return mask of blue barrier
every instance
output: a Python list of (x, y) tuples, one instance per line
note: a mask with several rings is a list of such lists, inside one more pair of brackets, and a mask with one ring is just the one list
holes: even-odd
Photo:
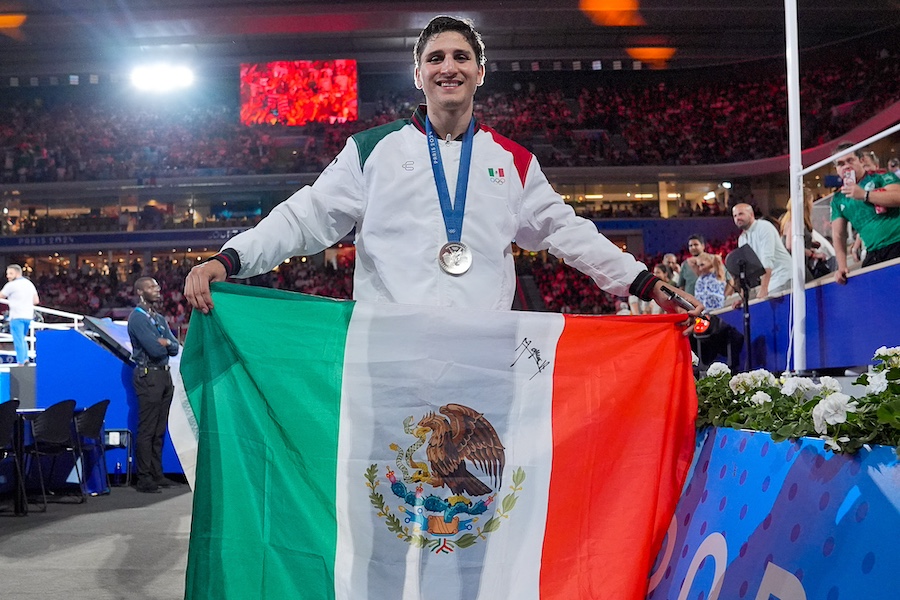
[(900, 467), (894, 447), (876, 446), (850, 457), (823, 450), (823, 441), (809, 438), (775, 443), (767, 433), (712, 428), (700, 433), (694, 464), (649, 582), (648, 600), (714, 600), (767, 599), (773, 596), (781, 600), (896, 600), (900, 595), (900, 554), (896, 550), (897, 533), (900, 529)]
[[(894, 299), (900, 297), (900, 260), (853, 273), (846, 285), (839, 285), (830, 278), (806, 289), (806, 303), (807, 369), (844, 368), (870, 364), (875, 350), (882, 346), (895, 346), (900, 344), (900, 311), (895, 310)], [(750, 304), (750, 314), (753, 367), (780, 372), (786, 369), (791, 328), (789, 319), (792, 297), (788, 295)], [(742, 310), (729, 310), (719, 313), (719, 317), (743, 333)]]

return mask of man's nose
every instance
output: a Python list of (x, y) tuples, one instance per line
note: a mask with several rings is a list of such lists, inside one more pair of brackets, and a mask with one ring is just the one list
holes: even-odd
[(452, 73), (456, 71), (456, 63), (451, 55), (447, 55), (444, 59), (441, 65), (441, 73)]

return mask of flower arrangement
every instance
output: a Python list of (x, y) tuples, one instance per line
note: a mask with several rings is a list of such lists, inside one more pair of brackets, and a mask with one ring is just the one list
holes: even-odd
[(763, 369), (732, 375), (729, 368), (721, 363), (713, 363), (697, 384), (699, 402), (698, 427), (710, 425), (768, 431), (775, 441), (806, 436), (820, 437), (833, 451), (852, 453), (869, 444), (900, 445), (900, 347), (881, 347), (875, 353), (871, 372), (860, 375), (854, 383), (865, 388), (866, 394), (854, 399), (842, 392), (840, 383), (832, 377), (823, 376), (816, 381), (809, 378), (786, 375), (779, 378)]

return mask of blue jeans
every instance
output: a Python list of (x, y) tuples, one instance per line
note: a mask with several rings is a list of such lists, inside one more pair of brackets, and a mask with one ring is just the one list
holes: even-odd
[(18, 364), (25, 364), (28, 360), (28, 349), (25, 338), (27, 332), (31, 321), (30, 319), (10, 319), (10, 332), (13, 338), (14, 347)]

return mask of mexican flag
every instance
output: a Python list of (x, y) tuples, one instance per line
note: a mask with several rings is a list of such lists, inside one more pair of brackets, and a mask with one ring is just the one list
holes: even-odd
[(590, 317), (540, 313), (480, 311), (339, 301), (246, 286), (214, 284), (214, 310), (205, 316), (195, 310), (180, 367), (198, 442), (193, 518), (186, 585), (187, 599), (287, 598), (360, 600), (644, 599), (652, 566), (674, 512), (694, 449), (696, 404), (689, 346), (675, 323), (680, 317)]

